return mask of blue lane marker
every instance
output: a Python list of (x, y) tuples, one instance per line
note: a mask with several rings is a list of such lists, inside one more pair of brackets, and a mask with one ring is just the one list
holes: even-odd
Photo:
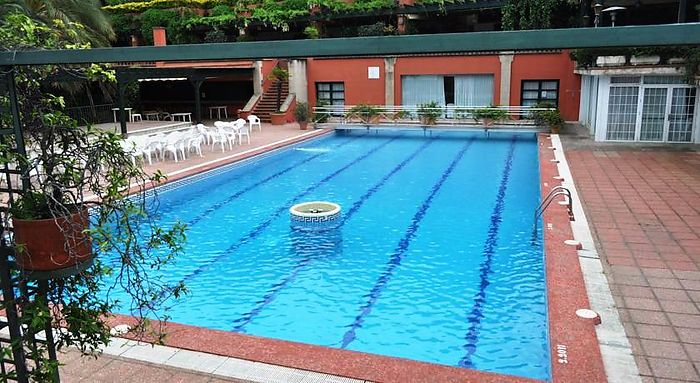
[[(305, 268), (314, 258), (310, 255), (304, 255), (292, 269), (291, 273), (282, 280), (271, 287), (261, 301), (258, 301), (255, 308), (234, 321), (235, 325), (232, 331), (239, 332), (243, 332), (245, 326), (251, 322), (264, 308), (274, 300), (281, 290), (287, 286), (295, 279), (299, 272)], [(364, 203), (382, 187), (388, 180), (402, 169), (433, 142), (433, 140), (429, 140), (421, 146), (395, 167), (359, 198), (343, 216), (338, 226), (338, 230), (359, 210)]]
[(258, 225), (236, 242), (201, 266), (183, 278), (183, 282), (195, 277), (210, 266), (217, 263), (219, 260), (233, 252), (249, 241), (261, 234), (274, 220), (289, 209), (289, 206), (293, 205), (295, 201), (307, 195), (330, 180), (361, 161), (367, 158), (400, 137), (396, 136), (377, 146), (343, 166), (308, 188), (298, 194), (275, 211), (269, 218)]
[(476, 347), (481, 326), (481, 322), (484, 317), (483, 308), (485, 304), (486, 296), (486, 288), (490, 285), (489, 276), (492, 272), (492, 261), (495, 253), (500, 225), (502, 221), (502, 216), (507, 188), (513, 160), (515, 145), (515, 137), (513, 137), (506, 160), (494, 208), (491, 215), (487, 239), (486, 239), (483, 250), (484, 260), (481, 265), (479, 274), (480, 278), (479, 290), (475, 296), (473, 306), (468, 318), (469, 328), (465, 336), (466, 343), (463, 347), (466, 352), (465, 356), (458, 362), (459, 367), (473, 368), (472, 356), (476, 351)]
[(356, 317), (344, 335), (341, 344), (341, 348), (345, 348), (356, 339), (356, 330), (361, 327), (365, 317), (370, 314), (382, 291), (392, 277), (395, 270), (400, 265), (403, 258), (409, 247), (410, 243), (415, 236), (421, 222), (435, 197), (445, 182), (453, 172), (457, 165), (473, 142), (475, 138), (471, 138), (459, 152), (434, 186), (433, 186), (429, 195), (423, 202), (413, 217), (409, 226), (395, 249), (388, 262), (386, 268), (375, 283), (370, 292), (366, 303), (361, 307), (360, 312)]
[[(286, 168), (279, 171), (245, 188), (240, 190), (224, 200), (213, 205), (187, 223), (187, 227), (191, 227), (210, 214), (243, 195), (244, 194), (292, 170), (297, 167), (305, 164), (319, 157), (327, 154), (329, 152), (323, 152), (314, 155)], [(336, 149), (344, 146), (352, 142), (352, 139), (366, 135), (366, 133), (351, 138), (334, 146)], [(159, 208), (159, 214), (173, 210), (177, 205), (172, 204), (166, 208)], [(120, 261), (118, 258), (109, 263), (113, 266), (117, 265)], [(243, 177), (239, 175), (233, 178), (234, 180)]]
[[(215, 211), (230, 203), (244, 194), (252, 190), (285, 174), (299, 166), (303, 165), (319, 157), (328, 154), (325, 152), (316, 154), (277, 172), (257, 182), (242, 189), (225, 199), (211, 206), (188, 222), (187, 225), (190, 226), (194, 225)], [(353, 141), (350, 139), (337, 145), (336, 148), (339, 148)]]

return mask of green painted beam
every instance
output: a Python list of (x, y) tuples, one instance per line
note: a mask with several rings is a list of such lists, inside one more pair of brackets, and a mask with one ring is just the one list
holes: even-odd
[(634, 46), (693, 45), (700, 44), (700, 23), (662, 25), (539, 30), (486, 32), (330, 39), (273, 41), (213, 44), (175, 45), (160, 47), (135, 47), (101, 48), (85, 50), (23, 51), (0, 53), (0, 65), (13, 65), (91, 63), (158, 61), (249, 59), (356, 56), (372, 56), (512, 50)]

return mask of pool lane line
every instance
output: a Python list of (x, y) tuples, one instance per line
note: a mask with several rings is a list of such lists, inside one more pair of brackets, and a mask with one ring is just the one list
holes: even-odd
[[(279, 171), (238, 191), (225, 199), (216, 203), (205, 210), (186, 223), (188, 227), (193, 226), (212, 213), (246, 193), (289, 172), (294, 169), (330, 152), (322, 152), (309, 157), (297, 163)], [(350, 143), (356, 138), (363, 136), (359, 135), (351, 138), (334, 146), (334, 149), (338, 149)], [(244, 176), (240, 174), (228, 180), (230, 181), (239, 179)], [(170, 208), (165, 210), (165, 213), (172, 211), (176, 205), (171, 205)], [(164, 213), (162, 209), (159, 213), (160, 214)], [(217, 176), (215, 174), (211, 176)]]
[[(248, 324), (269, 304), (274, 300), (281, 290), (288, 286), (304, 268), (310, 264), (313, 258), (312, 256), (308, 255), (303, 257), (293, 267), (291, 273), (282, 280), (271, 287), (261, 301), (257, 301), (257, 306), (252, 310), (244, 314), (233, 322), (235, 325), (232, 331), (237, 332), (244, 332), (244, 327)], [(385, 175), (359, 198), (343, 216), (335, 231), (339, 229), (357, 212), (366, 201), (370, 198), (392, 177), (405, 167), (408, 163), (412, 161), (423, 151), (435, 141), (433, 139), (429, 139), (417, 149)]]
[(473, 368), (472, 356), (476, 351), (476, 347), (482, 321), (484, 317), (483, 308), (486, 301), (486, 288), (490, 285), (489, 276), (492, 272), (493, 257), (495, 254), (500, 226), (505, 203), (505, 197), (512, 167), (516, 138), (513, 136), (505, 162), (505, 166), (502, 175), (494, 207), (491, 215), (489, 228), (487, 238), (484, 244), (483, 252), (484, 258), (479, 270), (480, 281), (479, 290), (474, 297), (474, 302), (468, 318), (469, 328), (465, 336), (466, 343), (463, 347), (466, 352), (457, 365), (466, 368)]
[(433, 200), (451, 174), (454, 170), (474, 141), (473, 136), (458, 153), (443, 173), (440, 178), (433, 186), (428, 196), (422, 203), (412, 218), (409, 226), (398, 243), (386, 266), (386, 268), (379, 277), (370, 291), (367, 302), (360, 308), (360, 312), (349, 326), (341, 341), (341, 348), (345, 349), (351, 343), (356, 339), (356, 330), (361, 327), (365, 317), (370, 314), (382, 291), (392, 277), (395, 270), (400, 264), (417, 232), (422, 221), (431, 205)]
[(192, 272), (184, 277), (180, 282), (185, 282), (199, 274), (210, 266), (216, 263), (221, 259), (239, 248), (246, 243), (259, 235), (277, 218), (283, 213), (289, 210), (289, 206), (293, 205), (298, 199), (307, 195), (333, 178), (385, 147), (400, 137), (400, 135), (390, 139), (383, 143), (371, 149), (353, 160), (322, 179), (313, 185), (307, 188), (288, 201), (281, 207), (276, 210), (269, 218), (258, 225), (244, 236), (214, 257), (208, 262), (200, 266)]
[[(264, 179), (257, 182), (235, 193), (224, 200), (213, 205), (186, 224), (188, 228), (199, 222), (208, 215), (234, 200), (244, 194), (256, 188), (261, 185), (270, 181), (292, 170), (297, 167), (305, 164), (321, 156), (328, 154), (330, 152), (322, 152), (314, 155), (273, 174)], [(355, 139), (367, 135), (366, 133), (352, 137), (334, 146), (335, 149), (340, 148), (350, 143)], [(173, 210), (176, 205), (170, 205), (168, 209), (164, 209), (166, 213)], [(115, 259), (109, 264), (115, 265), (121, 260)], [(159, 215), (163, 213), (163, 209), (158, 206)], [(233, 180), (243, 177), (240, 175), (233, 178)]]

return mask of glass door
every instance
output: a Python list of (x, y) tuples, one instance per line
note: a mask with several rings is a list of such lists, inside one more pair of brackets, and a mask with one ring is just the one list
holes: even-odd
[(667, 141), (678, 142), (689, 142), (692, 140), (693, 118), (695, 110), (696, 96), (696, 88), (685, 88), (672, 88), (672, 94), (670, 106), (670, 111), (668, 115), (669, 125), (667, 136)]
[(668, 88), (664, 87), (653, 87), (655, 88), (644, 87), (639, 141), (663, 141), (666, 122), (667, 108)]

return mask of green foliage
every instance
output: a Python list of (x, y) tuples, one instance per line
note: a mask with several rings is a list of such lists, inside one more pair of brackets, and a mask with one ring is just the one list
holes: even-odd
[(320, 33), (318, 29), (314, 26), (307, 26), (304, 30), (303, 32), (305, 36), (309, 39), (316, 39), (320, 38)]
[[(501, 8), (502, 16), (502, 30), (509, 30), (549, 29), (555, 27), (571, 27), (568, 24), (569, 16), (576, 15), (576, 1), (568, 0), (509, 0), (507, 4)], [(560, 25), (555, 25), (555, 20), (564, 23)]]
[(147, 9), (140, 17), (140, 27), (141, 35), (145, 43), (151, 45), (153, 44), (152, 29), (155, 27), (165, 27), (167, 35), (170, 35), (171, 29), (170, 27), (173, 20), (180, 18), (177, 12), (169, 10), (153, 9)]
[[(158, 202), (146, 198), (147, 185), (156, 184), (163, 180), (162, 173), (147, 174), (122, 147), (122, 136), (88, 127), (81, 127), (65, 113), (65, 103), (62, 97), (51, 94), (46, 79), (64, 71), (87, 81), (114, 81), (114, 73), (107, 68), (95, 64), (84, 67), (73, 66), (62, 68), (54, 65), (17, 67), (13, 75), (16, 81), (20, 117), (28, 147), (32, 148), (31, 157), (20, 155), (9, 142), (0, 142), (0, 161), (26, 167), (30, 188), (9, 205), (14, 217), (33, 219), (64, 216), (75, 211), (91, 207), (90, 226), (86, 229), (97, 253), (92, 265), (77, 275), (49, 281), (48, 301), (33, 295), (22, 301), (20, 321), (24, 334), (35, 334), (46, 329), (46, 325), (63, 330), (54, 332), (57, 348), (73, 346), (86, 355), (96, 356), (109, 339), (110, 326), (104, 321), (118, 303), (109, 292), (114, 289), (121, 289), (131, 299), (130, 313), (137, 319), (136, 336), (151, 331), (145, 318), (167, 319), (167, 307), (186, 291), (182, 282), (169, 283), (152, 274), (173, 261), (182, 251), (185, 227), (177, 222), (162, 228), (154, 222)], [(7, 49), (73, 49), (86, 46), (88, 37), (76, 32), (64, 23), (43, 24), (21, 13), (0, 14), (0, 45)], [(46, 345), (32, 342), (29, 335), (19, 340), (30, 357), (38, 361), (42, 368), (29, 370), (31, 381), (48, 382), (58, 365), (48, 360)], [(106, 284), (105, 276), (114, 275), (113, 284)], [(3, 112), (0, 117), (7, 125), (7, 114)], [(7, 352), (9, 345), (3, 343), (3, 353)], [(33, 285), (34, 281), (23, 280), (19, 282)], [(0, 309), (5, 309), (8, 302), (1, 302)], [(70, 246), (71, 238), (66, 237), (66, 246)], [(0, 381), (8, 377), (0, 375)]]
[[(559, 110), (555, 108), (551, 109), (543, 110), (538, 110), (531, 112), (531, 117), (537, 125), (546, 126), (553, 130), (556, 130), (564, 124), (564, 120)], [(535, 108), (550, 108), (552, 105), (544, 104), (538, 104)]]
[(393, 25), (388, 25), (382, 21), (369, 25), (362, 25), (357, 27), (357, 34), (359, 37), (372, 36), (378, 36), (393, 35), (397, 34), (397, 32)]
[(310, 114), (309, 107), (308, 103), (302, 102), (297, 102), (297, 104), (294, 112), (296, 121), (299, 122), (308, 122), (310, 117)]
[(281, 97), (282, 87), (282, 83), (289, 78), (289, 72), (285, 69), (278, 66), (275, 66), (269, 74), (268, 79), (275, 82), (276, 96), (276, 111), (280, 111), (282, 103)]
[(10, 213), (13, 217), (24, 220), (30, 220), (47, 219), (52, 218), (50, 214), (51, 212), (49, 208), (49, 201), (46, 195), (42, 193), (34, 191), (30, 191), (17, 198), (11, 208)]
[(431, 100), (431, 102), (423, 104), (418, 105), (417, 113), (420, 119), (423, 124), (432, 125), (436, 123), (438, 118), (443, 115), (443, 110), (437, 102)]
[(687, 81), (691, 85), (695, 83), (695, 77), (700, 75), (700, 46), (665, 46), (663, 47), (639, 47), (617, 48), (587, 48), (574, 50), (570, 52), (570, 58), (577, 62), (577, 66), (583, 68), (588, 68), (594, 66), (598, 56), (624, 56), (629, 57), (633, 55), (641, 56), (650, 55), (659, 55), (662, 64), (668, 63), (669, 58), (682, 58), (684, 61), (684, 67)]
[(381, 109), (377, 106), (368, 104), (361, 103), (356, 105), (348, 111), (348, 118), (359, 118), (363, 123), (368, 124), (372, 123), (375, 118), (381, 113)]
[(509, 116), (508, 111), (503, 109), (495, 108), (482, 108), (471, 111), (471, 114), (474, 119), (486, 119), (494, 121), (508, 120)]
[[(313, 121), (316, 123), (323, 123), (327, 122), (330, 116), (330, 114), (326, 112), (320, 111), (322, 112), (315, 112), (313, 116)], [(318, 100), (316, 104), (317, 107), (320, 108), (327, 107), (329, 103), (323, 100)]]
[(273, 68), (268, 77), (268, 79), (274, 81), (278, 82), (285, 81), (289, 78), (289, 72), (286, 70), (278, 66), (277, 66)]
[(109, 17), (116, 35), (117, 43), (124, 45), (130, 45), (132, 35), (140, 35), (140, 30), (138, 21), (133, 15), (111, 14)]
[(205, 34), (204, 41), (207, 43), (221, 43), (226, 42), (228, 41), (227, 37), (223, 31), (216, 29), (209, 31)]
[(114, 13), (137, 13), (144, 12), (150, 9), (162, 9), (177, 8), (181, 7), (186, 8), (211, 8), (220, 5), (232, 4), (236, 2), (232, 1), (220, 0), (161, 0), (139, 1), (129, 1), (111, 0), (109, 5), (103, 7), (103, 10)]

